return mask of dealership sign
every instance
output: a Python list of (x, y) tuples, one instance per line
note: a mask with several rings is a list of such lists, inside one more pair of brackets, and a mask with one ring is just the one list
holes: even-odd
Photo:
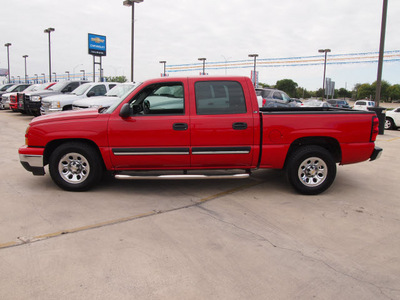
[(88, 33), (88, 48), (89, 54), (96, 56), (106, 56), (106, 36)]

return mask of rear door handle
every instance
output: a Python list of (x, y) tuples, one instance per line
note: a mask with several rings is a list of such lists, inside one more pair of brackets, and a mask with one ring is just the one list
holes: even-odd
[(235, 130), (243, 130), (247, 129), (247, 123), (243, 122), (235, 122), (237, 123), (233, 123), (232, 128)]
[(177, 131), (183, 131), (188, 129), (188, 124), (186, 123), (174, 123), (173, 125), (173, 129)]

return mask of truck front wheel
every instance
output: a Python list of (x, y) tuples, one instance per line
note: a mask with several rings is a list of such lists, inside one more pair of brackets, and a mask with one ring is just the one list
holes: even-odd
[(100, 181), (103, 171), (103, 165), (98, 153), (89, 145), (77, 142), (73, 142), (69, 143), (63, 144), (54, 150), (49, 159), (49, 171), (52, 178), (55, 183), (64, 190), (73, 191), (82, 191), (90, 189), (93, 186)]
[(303, 146), (292, 153), (288, 159), (288, 162), (286, 168), (287, 176), (290, 183), (299, 193), (310, 195), (315, 195), (324, 191), (330, 187), (336, 176), (336, 164), (332, 156), (325, 148), (318, 146)]

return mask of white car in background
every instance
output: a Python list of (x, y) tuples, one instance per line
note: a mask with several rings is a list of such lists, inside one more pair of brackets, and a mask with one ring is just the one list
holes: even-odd
[(386, 111), (386, 115), (385, 126), (384, 125), (385, 130), (394, 130), (400, 127), (400, 107), (390, 111)]
[(63, 94), (51, 96), (44, 98), (41, 105), (40, 111), (41, 115), (45, 115), (59, 112), (68, 110), (72, 110), (72, 103), (79, 99), (87, 99), (91, 97), (102, 96), (106, 94), (110, 90), (114, 87), (120, 83), (106, 82), (91, 82), (89, 83), (85, 83), (76, 88), (73, 92), (67, 94)]
[(86, 98), (77, 100), (72, 103), (72, 109), (77, 110), (90, 108), (94, 108), (98, 109), (104, 107), (109, 107), (117, 101), (119, 101), (126, 97), (138, 84), (132, 83), (123, 83), (116, 86), (109, 91), (103, 96)]
[(375, 107), (375, 103), (374, 101), (364, 100), (357, 100), (354, 104), (353, 109), (362, 110), (368, 110), (369, 107)]

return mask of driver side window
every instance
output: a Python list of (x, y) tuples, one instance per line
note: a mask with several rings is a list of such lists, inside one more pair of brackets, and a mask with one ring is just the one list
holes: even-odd
[(149, 86), (143, 89), (134, 100), (131, 104), (134, 114), (141, 115), (179, 115), (184, 114), (184, 91), (182, 83), (165, 83), (161, 84), (157, 84)]

